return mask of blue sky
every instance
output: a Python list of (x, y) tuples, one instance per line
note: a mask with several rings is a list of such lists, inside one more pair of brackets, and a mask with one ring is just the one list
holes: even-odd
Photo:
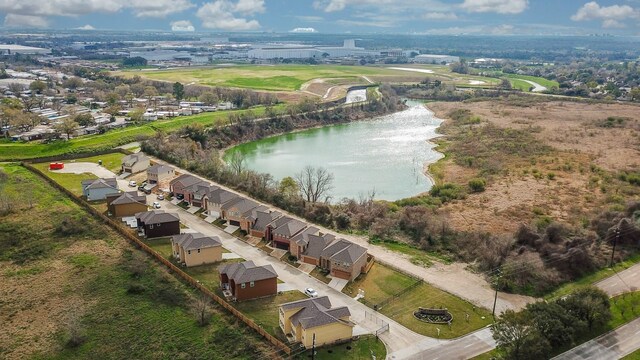
[(331, 33), (403, 33), (432, 34), (575, 34), (608, 33), (640, 36), (640, 0), (413, 0), (208, 0), (0, 0), (0, 13), (5, 28), (24, 28), (28, 27), (69, 29), (73, 28), (130, 30), (218, 31), (264, 31), (285, 32), (289, 31)]

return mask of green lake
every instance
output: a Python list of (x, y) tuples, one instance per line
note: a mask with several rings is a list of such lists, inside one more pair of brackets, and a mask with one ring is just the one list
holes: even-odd
[(428, 191), (432, 185), (431, 179), (424, 173), (426, 166), (442, 158), (442, 154), (434, 150), (435, 145), (428, 141), (438, 136), (436, 130), (443, 120), (437, 119), (422, 103), (410, 102), (407, 110), (369, 120), (302, 131), (268, 138), (239, 145), (229, 150), (226, 155), (239, 150), (245, 155), (247, 167), (258, 172), (269, 173), (277, 180), (287, 176), (293, 176), (308, 165), (327, 168), (334, 176), (333, 188), (330, 194), (330, 202), (337, 202), (344, 198), (357, 198), (374, 190), (376, 199), (396, 200), (413, 196)]

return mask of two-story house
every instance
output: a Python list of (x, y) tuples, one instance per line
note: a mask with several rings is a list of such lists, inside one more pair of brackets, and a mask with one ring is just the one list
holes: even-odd
[(116, 178), (102, 178), (98, 179), (82, 180), (81, 184), (84, 197), (89, 201), (105, 200), (107, 195), (119, 192), (117, 180)]
[(122, 173), (130, 174), (134, 174), (143, 171), (148, 168), (150, 164), (150, 160), (145, 154), (141, 153), (134, 153), (136, 154), (127, 155), (122, 158), (121, 163), (121, 169)]
[(259, 266), (255, 265), (252, 260), (239, 263), (232, 263), (223, 265), (219, 267), (220, 281), (222, 289), (230, 291), (233, 299), (240, 301), (270, 296), (277, 294), (277, 274), (271, 265)]
[(135, 214), (137, 222), (138, 228), (144, 235), (147, 238), (152, 238), (176, 235), (180, 234), (180, 220), (178, 215), (173, 213), (169, 213), (159, 210), (153, 210)]
[(181, 263), (188, 267), (214, 263), (222, 260), (222, 244), (219, 238), (215, 236), (211, 237), (198, 233), (189, 233), (187, 234), (174, 235), (171, 239), (173, 256)]
[(154, 164), (147, 169), (147, 182), (150, 184), (156, 184), (168, 181), (172, 179), (175, 175), (175, 169), (170, 166), (158, 164)]
[(301, 231), (306, 228), (307, 224), (299, 220), (288, 217), (283, 217), (268, 225), (267, 230), (268, 241), (272, 242), (273, 246), (282, 249), (289, 250), (290, 239)]
[(106, 199), (108, 211), (112, 216), (119, 218), (124, 217), (133, 216), (137, 213), (147, 211), (146, 197), (143, 195), (138, 195), (138, 191), (129, 191), (131, 192), (107, 194)]

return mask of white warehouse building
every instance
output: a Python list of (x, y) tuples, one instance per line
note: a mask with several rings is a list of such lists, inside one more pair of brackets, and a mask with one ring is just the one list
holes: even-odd
[(248, 57), (256, 59), (277, 59), (275, 58), (292, 59), (321, 58), (325, 54), (332, 58), (359, 56), (379, 56), (381, 52), (366, 49), (359, 47), (355, 47), (355, 39), (345, 40), (343, 47), (323, 47), (305, 46), (301, 45), (295, 46), (288, 45), (266, 47), (253, 49), (248, 51)]
[(459, 56), (442, 55), (426, 54), (417, 55), (414, 59), (414, 63), (433, 64), (441, 64), (443, 63), (448, 64), (461, 61), (460, 60)]

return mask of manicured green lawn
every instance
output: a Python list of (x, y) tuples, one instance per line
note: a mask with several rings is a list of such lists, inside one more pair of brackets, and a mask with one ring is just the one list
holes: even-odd
[(326, 276), (324, 271), (318, 267), (316, 267), (311, 271), (310, 275), (323, 282), (327, 284), (332, 280)]
[(640, 349), (622, 358), (622, 360), (640, 360)]
[(149, 246), (154, 250), (159, 253), (165, 258), (172, 261), (172, 254), (171, 237), (163, 237), (161, 238), (155, 238), (146, 240), (145, 243)]
[(80, 158), (68, 161), (62, 161), (66, 163), (71, 162), (88, 162), (97, 164), (99, 160), (102, 160), (102, 166), (118, 175), (121, 169), (122, 159), (125, 155), (119, 152), (115, 152), (101, 155), (88, 157), (84, 158)]
[(259, 299), (232, 303), (234, 307), (253, 320), (271, 334), (275, 336), (283, 335), (279, 325), (279, 321), (278, 306), (281, 304), (304, 299), (308, 297), (301, 292), (296, 290), (297, 291), (287, 291), (277, 295)]
[[(151, 136), (159, 130), (167, 132), (175, 131), (188, 124), (200, 124), (207, 126), (226, 123), (229, 114), (241, 114), (250, 111), (257, 115), (264, 115), (264, 107), (257, 107), (246, 110), (220, 111), (156, 121), (150, 123), (113, 130), (104, 134), (83, 136), (66, 141), (58, 141), (47, 144), (36, 142), (25, 143), (21, 142), (0, 142), (0, 161), (7, 160), (28, 159), (66, 154), (106, 150)], [(273, 107), (277, 111), (282, 110), (285, 106), (280, 105)]]
[(551, 293), (545, 296), (545, 299), (550, 300), (559, 298), (575, 291), (580, 288), (585, 287), (608, 277), (615, 275), (616, 272), (622, 271), (640, 262), (640, 254), (636, 254), (631, 256), (625, 260), (614, 264), (613, 268), (604, 268), (593, 273), (571, 282), (563, 285)]
[(395, 70), (391, 70), (380, 67), (325, 65), (290, 65), (251, 65), (237, 66), (178, 69), (151, 71), (126, 71), (117, 73), (118, 75), (131, 76), (138, 75), (149, 79), (169, 81), (179, 81), (184, 83), (193, 82), (203, 85), (237, 87), (265, 90), (280, 91), (289, 91), (298, 90), (303, 83), (316, 78), (353, 78), (357, 82), (357, 78), (363, 75), (396, 75), (404, 73)]
[[(440, 329), (440, 338), (455, 338), (489, 325), (492, 321), (491, 313), (484, 309), (476, 307), (470, 303), (425, 283), (422, 283), (396, 298), (387, 304), (382, 306), (378, 311), (414, 331), (426, 336), (437, 337), (437, 329)], [(372, 307), (416, 283), (416, 280), (380, 264), (375, 264), (369, 273), (356, 279), (353, 283), (348, 284), (343, 292), (353, 297), (357, 295), (358, 289), (363, 289), (365, 293), (365, 304)], [(447, 308), (453, 316), (452, 326), (430, 324), (416, 319), (413, 314), (419, 307), (430, 308)], [(469, 314), (469, 321), (466, 320), (466, 314)]]
[[(322, 360), (331, 360), (335, 359), (346, 360), (371, 360), (374, 354), (376, 359), (383, 360), (386, 358), (386, 349), (383, 342), (374, 336), (361, 336), (359, 339), (342, 344), (333, 346), (321, 347), (317, 349), (315, 359)], [(311, 349), (295, 357), (297, 359), (311, 359)]]
[(522, 80), (528, 80), (539, 84), (549, 89), (555, 87), (559, 87), (559, 83), (557, 81), (549, 80), (545, 78), (533, 76), (512, 74), (502, 74), (501, 76), (508, 78), (514, 88), (523, 90), (528, 92), (532, 85)]

